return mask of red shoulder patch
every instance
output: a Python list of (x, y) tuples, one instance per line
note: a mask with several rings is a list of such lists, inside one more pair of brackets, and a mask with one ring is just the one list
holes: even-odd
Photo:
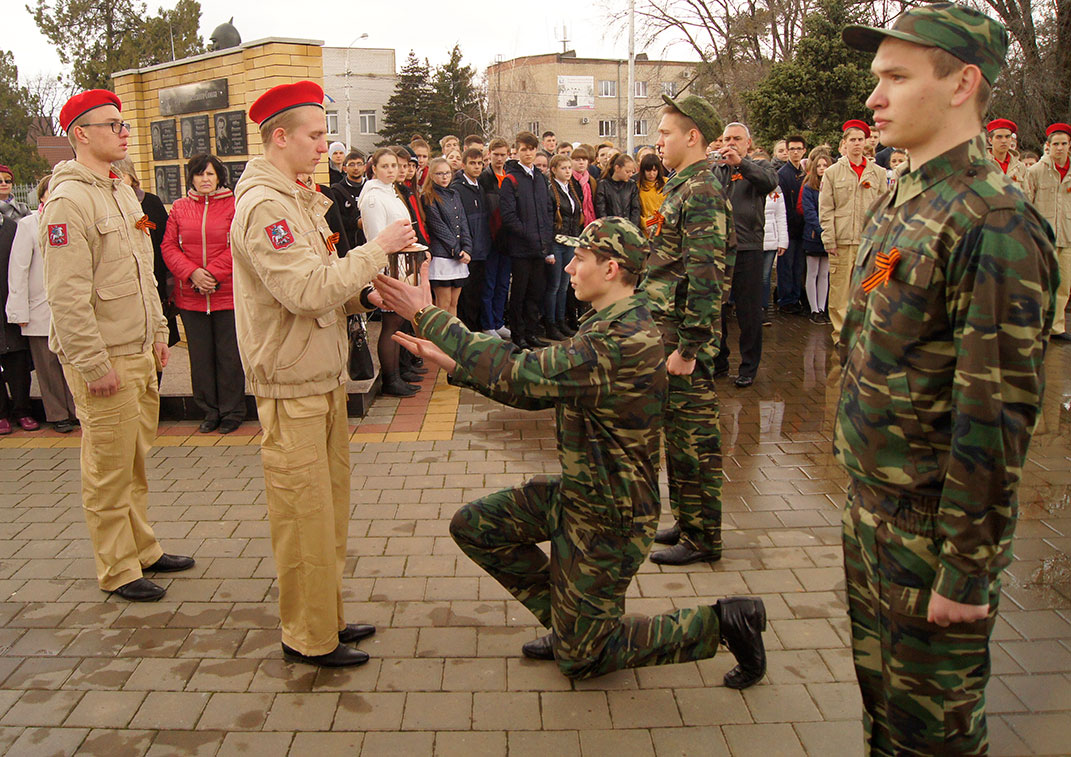
[(276, 250), (282, 250), (292, 245), (295, 241), (292, 233), (289, 228), (286, 220), (280, 220), (266, 227), (265, 230), (271, 243)]
[(66, 246), (68, 242), (67, 228), (66, 224), (48, 224), (48, 238), (50, 247), (59, 247)]

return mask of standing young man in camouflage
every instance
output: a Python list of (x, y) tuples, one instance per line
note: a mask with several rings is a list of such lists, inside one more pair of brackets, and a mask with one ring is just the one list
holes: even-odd
[(643, 286), (652, 316), (661, 330), (670, 377), (665, 416), (666, 457), (671, 509), (677, 522), (672, 528), (659, 532), (655, 541), (673, 546), (650, 555), (655, 563), (678, 565), (721, 558), (721, 512), (722, 468), (718, 400), (714, 382), (714, 361), (720, 345), (722, 298), (734, 264), (727, 254), (728, 216), (725, 195), (706, 158), (707, 146), (722, 135), (722, 125), (710, 103), (694, 95), (675, 100), (663, 95), (666, 106), (657, 132), (664, 164), (677, 172), (664, 188), (666, 197), (652, 227), (654, 244)]
[(1043, 356), (1052, 320), (1058, 268), (1046, 223), (987, 155), (981, 119), (1005, 56), (1008, 36), (1002, 25), (966, 6), (941, 3), (910, 9), (888, 30), (851, 26), (842, 33), (847, 45), (877, 52), (871, 67), (878, 82), (867, 102), (886, 141), (909, 150), (894, 191), (872, 207), (857, 257), (848, 312), (838, 347), (845, 370), (835, 426), (835, 456), (851, 475), (844, 518), (844, 557), (855, 666), (864, 705), (866, 738), (871, 754), (984, 754), (987, 748), (984, 691), (989, 672), (988, 646), (1000, 595), (1000, 573), (1009, 562), (1017, 508), (1016, 491), (1040, 404)]
[[(382, 277), (376, 281), (387, 307), (413, 321), (421, 340), (399, 334), (395, 339), (451, 374), (451, 381), (509, 405), (526, 409), (555, 408), (561, 477), (536, 477), (521, 487), (501, 491), (461, 507), (451, 522), (451, 534), (462, 550), (523, 603), (552, 632), (524, 645), (525, 656), (557, 660), (560, 670), (571, 678), (587, 678), (624, 668), (711, 658), (724, 642), (739, 662), (724, 678), (726, 686), (742, 689), (759, 681), (766, 671), (762, 635), (766, 612), (760, 599), (739, 597), (724, 599), (715, 604), (653, 617), (624, 616), (625, 592), (651, 546), (659, 515), (657, 472), (659, 433), (666, 387), (665, 361), (659, 333), (636, 287), (648, 247), (642, 233), (624, 218), (608, 217), (591, 222), (579, 238), (557, 238), (578, 248), (567, 269), (578, 299), (593, 306), (575, 337), (539, 351), (522, 352), (493, 337), (469, 332), (458, 319), (431, 305), (430, 291)], [(550, 559), (536, 544), (550, 540)]]

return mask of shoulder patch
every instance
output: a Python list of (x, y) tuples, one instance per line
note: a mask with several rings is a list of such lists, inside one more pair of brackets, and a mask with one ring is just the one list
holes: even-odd
[(68, 245), (67, 224), (48, 224), (48, 238), (50, 247), (60, 247)]
[(282, 250), (292, 245), (295, 241), (292, 233), (289, 228), (286, 220), (280, 220), (264, 228), (271, 243), (276, 250)]

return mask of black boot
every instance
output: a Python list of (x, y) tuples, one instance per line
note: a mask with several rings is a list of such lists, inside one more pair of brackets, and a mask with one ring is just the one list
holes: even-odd
[(381, 394), (388, 396), (403, 397), (408, 397), (414, 395), (421, 389), (405, 382), (397, 375), (384, 375), (383, 382), (381, 388)]
[(567, 338), (575, 335), (577, 331), (576, 329), (571, 327), (567, 321), (563, 320), (564, 321), (558, 321), (557, 324), (558, 331), (566, 336)]
[(546, 337), (554, 341), (562, 341), (568, 338), (567, 335), (560, 331), (556, 322), (550, 322), (546, 329)]
[(674, 525), (666, 529), (661, 529), (657, 531), (654, 540), (655, 543), (667, 545), (674, 545), (679, 542), (681, 535), (681, 530), (678, 523), (674, 523)]
[(719, 600), (715, 606), (720, 622), (721, 641), (733, 655), (738, 664), (725, 675), (723, 680), (726, 688), (743, 689), (752, 686), (764, 677), (767, 663), (762, 634), (766, 627), (766, 611), (761, 599), (754, 597), (733, 597)]

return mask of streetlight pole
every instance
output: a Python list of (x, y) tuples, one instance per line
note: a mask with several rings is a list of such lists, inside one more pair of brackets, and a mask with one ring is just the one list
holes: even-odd
[(350, 56), (350, 50), (353, 44), (357, 41), (368, 38), (368, 33), (362, 33), (356, 37), (346, 46), (345, 61), (345, 71), (344, 76), (346, 77), (345, 98), (346, 111), (345, 118), (345, 130), (346, 146), (347, 150), (352, 150), (351, 128), (350, 93), (351, 85)]
[(629, 43), (628, 76), (627, 123), (627, 154), (630, 156), (634, 155), (635, 109), (635, 0), (629, 0)]

